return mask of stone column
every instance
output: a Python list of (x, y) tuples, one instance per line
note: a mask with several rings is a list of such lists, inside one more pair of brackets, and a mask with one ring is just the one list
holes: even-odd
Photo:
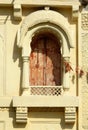
[[(63, 63), (63, 86), (64, 94), (67, 95), (68, 95), (69, 89), (70, 88), (69, 83), (69, 71), (66, 72), (66, 70), (65, 66), (66, 68), (65, 63)], [(64, 62), (69, 63), (69, 59), (71, 58), (68, 57), (64, 57)]]
[(23, 67), (22, 80), (22, 85), (23, 95), (25, 95), (23, 94), (29, 90), (29, 56), (23, 56)]

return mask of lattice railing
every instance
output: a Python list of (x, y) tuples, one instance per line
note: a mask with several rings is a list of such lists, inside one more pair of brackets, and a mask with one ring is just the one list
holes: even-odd
[(61, 86), (57, 87), (59, 86), (35, 86), (31, 87), (31, 95), (40, 95), (53, 96), (57, 96), (62, 95), (62, 93), (63, 91)]

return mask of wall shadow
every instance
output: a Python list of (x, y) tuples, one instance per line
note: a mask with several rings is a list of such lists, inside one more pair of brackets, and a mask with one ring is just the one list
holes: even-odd
[(22, 79), (22, 61), (21, 50), (22, 52), (21, 47), (20, 49), (17, 45), (17, 34), (14, 41), (13, 54), (13, 56), (12, 57), (14, 62), (16, 62), (18, 59), (18, 66), (20, 69), (20, 80), (19, 91), (19, 95), (21, 95), (21, 91)]
[(13, 128), (18, 128), (16, 129), (20, 128), (18, 129), (25, 128), (27, 124), (28, 123), (17, 123), (16, 120), (16, 116), (15, 107), (12, 111), (11, 108), (9, 112), (9, 117), (13, 119), (12, 122)]

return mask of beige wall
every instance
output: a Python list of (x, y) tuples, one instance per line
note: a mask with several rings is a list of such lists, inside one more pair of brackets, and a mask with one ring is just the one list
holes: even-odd
[[(19, 95), (20, 88), (21, 74), (22, 65), (21, 50), (17, 45), (17, 32), (20, 27), (22, 23), (22, 21), (15, 21), (12, 14), (12, 8), (7, 8), (5, 9), (6, 13), (4, 12), (3, 11), (3, 8), (0, 8), (0, 12), (2, 12), (4, 14), (0, 16), (1, 22), (0, 20), (1, 26), (0, 24), (1, 35), (3, 36), (4, 40), (4, 49), (5, 53), (4, 54), (3, 59), (5, 63), (4, 64), (6, 70), (4, 72), (5, 77), (4, 77), (6, 82), (4, 82), (4, 86), (1, 95), (6, 94), (4, 95), (10, 96)], [(71, 49), (70, 53), (71, 57), (70, 59), (71, 63), (75, 69), (76, 65), (76, 58), (77, 48), (76, 43), (77, 45), (76, 39), (77, 34), (76, 30), (79, 28), (76, 28), (77, 24), (77, 22), (72, 22), (71, 24), (71, 17), (68, 12), (72, 12), (71, 11), (70, 9), (63, 10), (65, 9), (59, 9), (59, 11), (67, 20), (70, 25), (71, 35), (72, 41), (74, 45), (74, 49)], [(30, 10), (25, 8), (23, 8), (23, 17), (21, 18), (25, 19), (25, 18), (29, 13), (30, 15)], [(76, 95), (76, 91), (73, 91), (73, 87), (71, 87), (70, 91), (72, 91), (72, 94), (75, 95)], [(32, 9), (32, 13), (34, 11), (36, 11)], [(71, 62), (71, 59), (75, 59), (73, 60)], [(72, 83), (70, 84), (75, 85), (77, 84), (72, 84)], [(37, 9), (38, 11), (38, 8)]]
[[(83, 9), (78, 1), (67, 0), (59, 1), (31, 1), (23, 0), (21, 4), (21, 0), (13, 2), (10, 0), (2, 0), (0, 3), (0, 59), (0, 97), (0, 130), (16, 130), (14, 129), (22, 130), (26, 130), (33, 129), (31, 130), (42, 129), (63, 130), (63, 129), (67, 130), (71, 129), (72, 130), (87, 130), (88, 128), (88, 123), (87, 119), (88, 117), (88, 113), (87, 106), (88, 108), (87, 93), (87, 82), (86, 72), (88, 71), (87, 66), (87, 57), (88, 49), (87, 45), (88, 35), (88, 29), (87, 24), (88, 20), (87, 15), (88, 17), (88, 12)], [(49, 97), (45, 98), (33, 96), (31, 99), (31, 97), (28, 93), (21, 99), (20, 99), (22, 91), (22, 49), (18, 47), (17, 43), (19, 39), (18, 40), (18, 35), (17, 33), (23, 23), (24, 20), (33, 12), (43, 9), (47, 5), (51, 4), (50, 10), (57, 11), (67, 22), (69, 26), (68, 31), (69, 29), (71, 39), (74, 46), (74, 48), (70, 48), (70, 64), (73, 69), (74, 70), (70, 72), (68, 80), (70, 81), (70, 88), (67, 94), (68, 95), (59, 95), (59, 97), (51, 98)], [(76, 68), (78, 67), (84, 71), (85, 73), (82, 78), (77, 77), (77, 74), (75, 68)], [(18, 123), (16, 122), (16, 118), (20, 118), (22, 120), (26, 120), (23, 118), (27, 118), (27, 123)], [(18, 111), (17, 112), (17, 108), (19, 108), (19, 105), (22, 109)], [(62, 25), (63, 24), (67, 26), (67, 24), (62, 21)], [(22, 112), (22, 116), (19, 116), (20, 111)], [(14, 2), (16, 5), (16, 9), (14, 6)], [(86, 18), (82, 16), (86, 14)], [(24, 108), (28, 108), (25, 111)], [(66, 108), (70, 108), (67, 110), (66, 112)], [(72, 109), (76, 107), (76, 110)], [(21, 11), (22, 9), (22, 15), (20, 11)], [(15, 114), (18, 112), (18, 115)], [(71, 117), (69, 116), (71, 113)], [(60, 19), (57, 20), (60, 21)], [(20, 18), (21, 20), (18, 19)], [(31, 108), (28, 107), (33, 107)]]

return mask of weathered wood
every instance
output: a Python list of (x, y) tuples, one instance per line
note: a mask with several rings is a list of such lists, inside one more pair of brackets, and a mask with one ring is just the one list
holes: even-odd
[(30, 74), (31, 72), (30, 77), (30, 85), (52, 85), (50, 86), (57, 85), (61, 85), (61, 57), (60, 46), (56, 39), (51, 37), (52, 36), (43, 36), (42, 34), (42, 36), (32, 42), (31, 47), (32, 47), (32, 51), (30, 57), (30, 71), (31, 69)]

